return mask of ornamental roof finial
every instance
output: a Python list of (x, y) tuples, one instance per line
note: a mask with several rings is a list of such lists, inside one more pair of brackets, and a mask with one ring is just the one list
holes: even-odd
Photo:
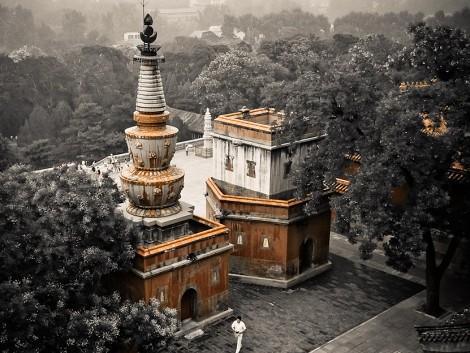
[(152, 25), (153, 23), (153, 19), (151, 15), (147, 14), (144, 18), (143, 22), (144, 22), (143, 30), (140, 34), (140, 37), (144, 44), (139, 46), (138, 47), (141, 52), (142, 56), (156, 56), (157, 51), (161, 47), (150, 45), (156, 40), (157, 36), (157, 32), (153, 29)]

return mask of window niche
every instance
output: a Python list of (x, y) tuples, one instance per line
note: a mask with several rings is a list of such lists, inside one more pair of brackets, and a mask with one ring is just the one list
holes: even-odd
[(167, 302), (167, 289), (166, 287), (162, 287), (158, 289), (157, 295), (157, 299), (158, 299), (160, 303), (163, 303)]
[(232, 171), (233, 171), (233, 162), (234, 156), (228, 155), (226, 155), (225, 158), (225, 163), (224, 161), (225, 166), (225, 170)]
[(269, 237), (265, 235), (261, 237), (261, 249), (263, 249), (267, 250), (271, 249), (272, 245), (272, 239)]
[(256, 176), (255, 172), (256, 162), (247, 160), (247, 176), (255, 178)]
[(236, 233), (236, 237), (235, 241), (237, 246), (243, 246), (245, 242), (244, 235), (242, 232), (238, 232), (240, 233)]
[(286, 179), (290, 177), (290, 175), (292, 168), (292, 161), (289, 161), (284, 163), (284, 179)]
[(219, 267), (216, 267), (211, 269), (210, 279), (211, 285), (216, 285), (220, 283), (220, 271)]

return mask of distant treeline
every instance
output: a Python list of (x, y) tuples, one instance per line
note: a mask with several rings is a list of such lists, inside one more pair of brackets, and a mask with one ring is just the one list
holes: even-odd
[[(72, 160), (98, 160), (107, 155), (126, 151), (123, 130), (133, 124), (132, 115), (135, 105), (138, 66), (131, 61), (137, 49), (123, 46), (114, 48), (96, 44), (83, 27), (68, 26), (74, 21), (85, 21), (84, 16), (66, 12), (72, 17), (62, 18), (63, 29), (55, 30), (44, 23), (38, 24), (32, 11), (19, 6), (12, 8), (0, 5), (0, 49), (5, 53), (0, 55), (0, 134), (19, 146), (15, 158), (41, 168)], [(349, 65), (351, 52), (360, 41), (369, 36), (379, 39), (375, 42), (384, 66), (388, 57), (408, 44), (407, 25), (423, 20), (423, 14), (396, 13), (378, 14), (352, 13), (329, 23), (326, 17), (299, 10), (291, 10), (257, 17), (250, 15), (238, 17), (225, 15), (221, 37), (208, 34), (199, 39), (179, 35), (171, 42), (165, 43), (161, 51), (167, 57), (161, 68), (167, 103), (170, 107), (201, 113), (209, 106), (214, 117), (219, 114), (238, 110), (242, 105), (251, 108), (267, 105), (283, 108), (284, 97), (281, 88), (286, 87), (315, 70), (328, 72), (330, 63)], [(430, 26), (445, 25), (469, 30), (465, 18), (470, 18), (470, 10), (465, 9), (450, 15), (439, 12), (425, 20)], [(191, 137), (176, 115), (171, 123), (181, 128), (180, 141)], [(233, 36), (234, 28), (247, 33), (244, 42)], [(66, 32), (74, 37), (74, 41), (67, 40)], [(99, 42), (108, 43), (107, 39), (98, 36)], [(102, 30), (103, 35), (113, 32)]]

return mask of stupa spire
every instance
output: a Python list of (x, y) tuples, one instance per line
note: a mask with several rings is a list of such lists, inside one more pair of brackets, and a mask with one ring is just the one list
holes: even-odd
[(169, 164), (175, 153), (178, 129), (172, 126), (165, 125), (169, 118), (169, 112), (165, 110), (166, 106), (159, 66), (159, 62), (164, 62), (164, 57), (157, 53), (161, 46), (151, 44), (157, 39), (157, 33), (152, 29), (153, 19), (148, 13), (144, 19), (144, 28), (140, 34), (143, 44), (138, 46), (141, 55), (134, 55), (134, 61), (141, 62), (134, 116), (137, 126), (126, 129), (125, 133), (131, 161), (133, 165), (130, 169), (122, 171), (120, 176), (123, 189), (127, 196), (129, 201), (127, 212), (133, 215), (145, 217), (163, 217), (175, 214), (181, 211), (181, 207), (178, 201), (184, 184), (184, 171)]
[(161, 76), (159, 68), (159, 62), (164, 62), (164, 57), (157, 54), (161, 46), (150, 44), (156, 41), (157, 36), (157, 32), (152, 28), (153, 20), (150, 14), (147, 14), (144, 19), (143, 31), (139, 33), (144, 45), (138, 45), (141, 55), (134, 57), (134, 61), (141, 62), (137, 93), (136, 106), (137, 111), (144, 113), (161, 113), (165, 111), (166, 105)]

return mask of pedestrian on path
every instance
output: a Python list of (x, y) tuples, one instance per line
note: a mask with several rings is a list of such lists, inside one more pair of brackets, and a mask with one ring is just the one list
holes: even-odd
[(236, 339), (237, 339), (237, 344), (236, 353), (240, 353), (239, 352), (242, 346), (242, 343), (243, 333), (246, 329), (246, 327), (243, 321), (241, 321), (241, 316), (237, 316), (237, 319), (233, 322), (231, 327)]

